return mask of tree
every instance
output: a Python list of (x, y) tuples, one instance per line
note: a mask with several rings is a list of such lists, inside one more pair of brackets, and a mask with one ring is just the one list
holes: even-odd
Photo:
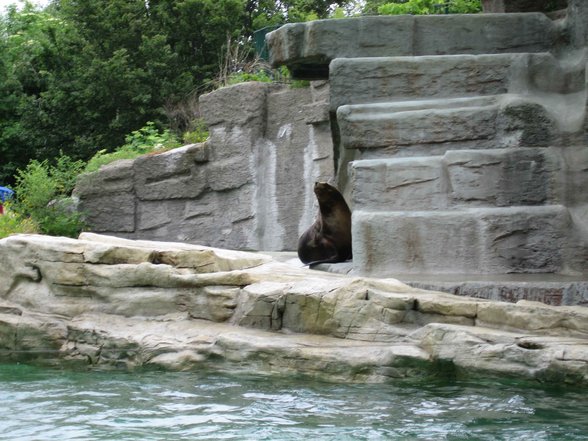
[(376, 1), (369, 6), (372, 8), (377, 5), (377, 10), (379, 14), (393, 15), (402, 14), (416, 14), (414, 15), (425, 14), (452, 13), (476, 13), (481, 11), (481, 0), (416, 0), (388, 1), (382, 4)]
[(48, 114), (48, 105), (52, 101), (47, 94), (58, 81), (62, 81), (60, 73), (70, 71), (72, 67), (72, 51), (77, 51), (75, 30), (71, 26), (48, 13), (40, 12), (29, 4), (25, 4), (23, 10), (18, 12), (15, 7), (10, 8), (8, 14), (0, 19), (0, 69), (2, 73), (0, 79), (0, 154), (3, 159), (0, 178), (3, 182), (10, 181), (17, 168), (23, 168), (31, 158), (52, 156), (57, 153), (61, 142), (67, 139), (66, 133), (49, 130), (53, 122)]
[(111, 151), (124, 143), (125, 136), (153, 121), (159, 129), (170, 125), (168, 109), (199, 92), (211, 88), (219, 70), (221, 55), (228, 36), (249, 51), (252, 32), (263, 26), (303, 20), (309, 17), (324, 18), (332, 14), (336, 7), (355, 3), (349, 0), (55, 0), (43, 10), (26, 2), (20, 11), (14, 6), (0, 20), (0, 174), (0, 183), (13, 184), (17, 169), (24, 169), (29, 160), (53, 160), (62, 152), (74, 159), (87, 160), (100, 150)]
[(332, 14), (337, 7), (342, 7), (357, 3), (352, 0), (340, 0), (334, 1), (322, 0), (247, 0), (245, 6), (246, 17), (245, 26), (245, 35), (251, 35), (256, 30), (268, 26), (277, 25), (292, 22), (297, 22), (304, 21), (310, 18), (322, 19), (327, 18)]

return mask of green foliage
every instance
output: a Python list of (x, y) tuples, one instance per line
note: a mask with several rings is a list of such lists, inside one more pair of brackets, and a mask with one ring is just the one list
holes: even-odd
[(208, 139), (209, 135), (208, 129), (205, 122), (201, 117), (192, 122), (193, 130), (188, 131), (183, 134), (183, 141), (188, 144), (200, 143), (205, 141)]
[(15, 210), (22, 215), (30, 215), (34, 218), (39, 218), (38, 213), (44, 210), (47, 206), (57, 195), (57, 183), (51, 178), (50, 167), (47, 160), (40, 162), (36, 160), (32, 160), (28, 165), (25, 170), (18, 170), (16, 178), (16, 185), (15, 187), (17, 202)]
[(342, 19), (347, 17), (343, 8), (341, 7), (337, 7), (330, 16), (330, 18), (335, 19)]
[(334, 1), (324, 0), (247, 0), (245, 8), (246, 14), (246, 34), (250, 35), (253, 30), (260, 29), (264, 27), (287, 23), (307, 21), (329, 18), (338, 7), (347, 7), (356, 3), (354, 0), (338, 0)]
[(60, 152), (60, 154), (56, 161), (56, 165), (50, 169), (51, 176), (55, 184), (57, 193), (63, 195), (70, 195), (74, 189), (77, 176), (84, 170), (86, 163), (81, 160), (74, 161), (68, 156)]
[(259, 70), (252, 72), (236, 72), (229, 75), (228, 81), (228, 85), (231, 85), (240, 83), (253, 81), (264, 82), (272, 82), (273, 80), (272, 76), (264, 70)]
[(377, 7), (378, 13), (385, 15), (411, 14), (416, 15), (447, 13), (476, 13), (481, 11), (481, 0), (409, 0), (407, 1), (386, 3)]
[(12, 210), (12, 205), (9, 201), (4, 204), (4, 214), (0, 216), (0, 239), (15, 234), (30, 234), (39, 232), (39, 228), (32, 219), (20, 215)]
[(144, 154), (159, 150), (164, 151), (181, 146), (176, 136), (167, 129), (161, 132), (155, 127), (155, 123), (151, 122), (147, 122), (147, 124), (142, 128), (133, 132), (125, 137), (126, 143), (109, 154), (106, 150), (100, 150), (89, 160), (84, 169), (85, 173), (96, 171), (102, 166), (121, 159), (133, 159)]
[(44, 234), (56, 236), (77, 237), (85, 226), (82, 214), (76, 211), (71, 200), (62, 198), (45, 208), (37, 219), (33, 218), (38, 223), (40, 231)]
[(290, 88), (297, 89), (301, 88), (305, 88), (310, 87), (310, 81), (306, 80), (291, 80), (289, 84)]
[[(246, 61), (252, 61), (250, 38), (254, 31), (264, 26), (304, 20), (309, 17), (322, 19), (342, 14), (338, 7), (348, 8), (355, 0), (53, 0), (44, 10), (25, 1), (21, 9), (10, 7), (0, 18), (0, 167), (0, 182), (4, 185), (15, 184), (16, 170), (25, 168), (31, 159), (41, 162), (59, 157), (61, 151), (74, 161), (91, 159), (100, 149), (109, 152), (126, 143), (125, 135), (153, 121), (157, 127), (173, 127), (179, 133), (186, 130), (192, 117), (176, 120), (173, 112), (196, 94), (213, 88), (220, 67), (219, 62), (227, 36), (241, 45)], [(249, 80), (266, 81), (275, 75), (237, 68), (225, 71), (231, 82)]]
[(154, 150), (166, 148), (167, 149), (179, 147), (179, 143), (176, 136), (166, 129), (161, 132), (157, 129), (154, 122), (148, 121), (145, 126), (138, 130), (133, 131), (125, 137), (126, 146), (133, 150), (137, 151), (141, 154), (150, 152)]
[(12, 228), (18, 223), (22, 224), (20, 228), (27, 229), (36, 225), (42, 234), (76, 237), (85, 226), (81, 214), (75, 211), (68, 194), (62, 192), (67, 188), (71, 187), (71, 175), (78, 172), (81, 164), (68, 158), (60, 158), (56, 166), (49, 165), (48, 161), (31, 161), (24, 170), (18, 170), (16, 178), (16, 200), (10, 207), (14, 214), (13, 219), (4, 221)]

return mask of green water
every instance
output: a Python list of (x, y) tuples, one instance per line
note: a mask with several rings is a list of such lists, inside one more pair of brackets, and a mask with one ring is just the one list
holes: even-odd
[(37, 368), (20, 365), (0, 365), (0, 439), (9, 440), (338, 440), (588, 440), (588, 392), (583, 390), (532, 387), (527, 384), (496, 382), (437, 382), (420, 385), (405, 382), (382, 385), (345, 385), (286, 378), (242, 376), (213, 373), (121, 372), (76, 372)]

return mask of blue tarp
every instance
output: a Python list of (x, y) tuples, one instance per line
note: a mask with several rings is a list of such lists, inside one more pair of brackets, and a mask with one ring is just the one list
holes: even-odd
[(2, 203), (11, 198), (14, 192), (10, 189), (6, 187), (1, 187), (0, 185), (0, 199)]

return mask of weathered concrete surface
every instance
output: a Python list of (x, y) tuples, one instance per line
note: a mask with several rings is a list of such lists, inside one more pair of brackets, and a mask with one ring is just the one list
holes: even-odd
[(484, 96), (385, 102), (381, 103), (346, 105), (340, 106), (336, 111), (342, 146), (349, 149), (380, 149), (373, 153), (362, 153), (362, 157), (379, 155), (394, 156), (432, 156), (442, 154), (449, 150), (478, 149), (490, 149), (528, 146), (539, 147), (552, 145), (559, 127), (558, 114), (551, 115), (543, 105), (515, 95), (504, 94), (497, 96)]
[(204, 143), (187, 146), (164, 153), (143, 156), (135, 160), (118, 161), (90, 174), (79, 177), (75, 192), (80, 200), (80, 207), (92, 231), (136, 239), (173, 240), (234, 249), (295, 250), (298, 236), (313, 223), (316, 210), (312, 186), (316, 180), (329, 181), (334, 177), (334, 153), (328, 114), (328, 84), (316, 83), (310, 88), (294, 89), (268, 83), (245, 83), (217, 90), (200, 98), (200, 108), (210, 130), (210, 138)]
[(440, 98), (477, 97), (510, 93), (528, 95), (530, 91), (566, 94), (579, 93), (585, 89), (585, 66), (580, 55), (577, 66), (569, 66), (549, 53), (510, 53), (499, 54), (465, 55), (461, 54), (437, 56), (405, 57), (339, 58), (333, 60), (330, 65), (331, 100), (330, 105), (332, 112), (344, 105)]
[(455, 208), (529, 206), (558, 204), (565, 200), (565, 189), (564, 160), (557, 149), (512, 148), (508, 149), (464, 150), (450, 150), (442, 156), (405, 157), (356, 161), (351, 164), (351, 174), (355, 185), (352, 194), (352, 202), (355, 210), (387, 211), (402, 210), (442, 210), (450, 207)]
[(423, 289), (446, 292), (461, 296), (465, 296), (514, 303), (520, 300), (529, 300), (557, 306), (564, 305), (577, 305), (588, 306), (588, 280), (579, 276), (568, 276), (556, 274), (518, 274), (484, 275), (462, 274), (450, 275), (398, 274), (397, 278), (407, 284)]
[(341, 20), (321, 20), (303, 23), (288, 24), (268, 34), (266, 38), (270, 51), (270, 61), (274, 66), (287, 65), (295, 77), (325, 80), (328, 76), (328, 64), (336, 58), (416, 56), (454, 54), (488, 54), (522, 52), (543, 52), (552, 49), (556, 44), (560, 31), (555, 24), (543, 14), (534, 14), (469, 15), (393, 16), (364, 17)]
[(354, 247), (354, 268), (360, 274), (368, 273), (377, 276), (400, 273), (451, 273), (455, 274), (470, 273), (559, 273), (565, 268), (566, 232), (571, 224), (568, 211), (560, 205), (548, 206), (460, 209), (437, 211), (357, 211), (353, 213), (352, 235), (355, 243), (367, 245)]
[(84, 233), (79, 240), (20, 234), (0, 241), (0, 289), (0, 360), (131, 368), (151, 365), (168, 369), (196, 369), (204, 366), (220, 369), (243, 369), (260, 372), (301, 373), (337, 381), (384, 381), (401, 377), (431, 375), (439, 364), (467, 375), (498, 375), (588, 385), (588, 309), (581, 307), (551, 307), (533, 302), (501, 303), (420, 290), (391, 279), (371, 279), (317, 272), (277, 261), (268, 256), (174, 243), (135, 241)]

